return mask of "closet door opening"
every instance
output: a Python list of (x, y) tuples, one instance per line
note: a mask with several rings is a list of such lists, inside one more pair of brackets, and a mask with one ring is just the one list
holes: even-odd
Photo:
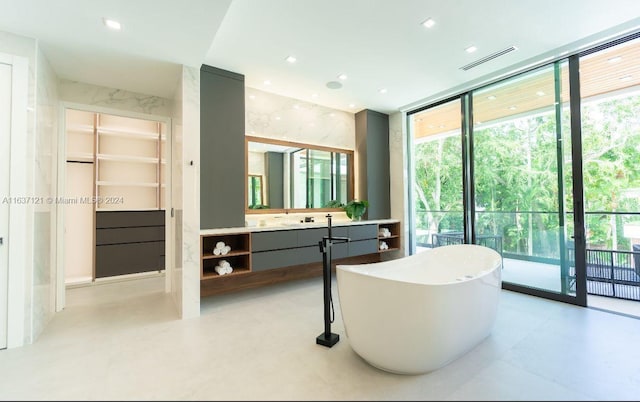
[(165, 252), (166, 214), (165, 199), (168, 149), (167, 142), (168, 122), (140, 117), (127, 117), (109, 113), (69, 108), (65, 110), (65, 129), (66, 137), (65, 190), (61, 203), (64, 209), (64, 278), (65, 286), (78, 286), (91, 284), (97, 281), (129, 279), (164, 274), (166, 266)]

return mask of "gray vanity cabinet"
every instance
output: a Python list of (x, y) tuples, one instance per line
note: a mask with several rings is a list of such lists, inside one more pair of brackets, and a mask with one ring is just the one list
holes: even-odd
[[(245, 109), (244, 100), (245, 94), (244, 75), (202, 64), (200, 71), (200, 217), (200, 229), (221, 228), (243, 226), (245, 219)], [(188, 169), (192, 169), (193, 161), (189, 161)]]
[[(328, 233), (327, 228), (313, 224), (309, 226), (296, 225), (295, 227), (259, 228), (252, 230), (241, 229), (237, 232), (222, 231), (218, 232), (201, 233), (201, 271), (200, 292), (201, 296), (207, 296), (269, 285), (277, 283), (320, 276), (323, 272), (323, 253), (319, 245)], [(332, 237), (350, 238), (350, 242), (334, 242), (331, 247), (332, 268), (339, 264), (355, 264), (379, 262), (384, 251), (400, 250), (400, 222), (378, 222), (364, 221), (341, 224), (332, 227)], [(229, 259), (234, 271), (225, 275), (216, 272), (214, 266), (221, 259)], [(228, 255), (214, 255), (212, 251), (213, 246), (222, 241), (232, 247)], [(388, 250), (378, 250), (378, 242), (384, 239), (389, 246)], [(384, 237), (379, 233), (381, 226), (390, 230), (391, 236)]]
[[(323, 255), (318, 244), (328, 233), (326, 228), (310, 228), (306, 229), (278, 230), (252, 233), (252, 271), (254, 272), (277, 268), (318, 262), (322, 262)], [(340, 226), (332, 228), (332, 237), (349, 237), (351, 242), (337, 243), (333, 244), (331, 250), (332, 260), (341, 258), (377, 253), (377, 224), (367, 224), (363, 225)]]
[(252, 252), (258, 252), (283, 249), (288, 249), (298, 247), (298, 238), (296, 230), (279, 230), (275, 231), (269, 231), (252, 233)]
[(376, 253), (378, 249), (378, 242), (377, 238), (378, 234), (378, 224), (366, 224), (364, 225), (352, 225), (348, 227), (348, 236), (351, 240), (348, 244), (348, 257), (352, 257), (367, 254)]
[[(322, 257), (317, 242), (322, 239), (322, 234), (316, 229), (295, 229), (291, 230), (278, 230), (252, 233), (252, 271), (256, 272), (271, 269), (295, 265), (311, 263), (321, 261)], [(317, 236), (314, 246), (312, 239)]]

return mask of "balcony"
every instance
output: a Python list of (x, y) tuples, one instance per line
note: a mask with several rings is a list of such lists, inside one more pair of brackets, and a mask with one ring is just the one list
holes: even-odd
[[(531, 242), (532, 236), (527, 236), (533, 247), (527, 247), (527, 243), (522, 241), (522, 235), (519, 239), (508, 238), (515, 231), (506, 229), (510, 221), (524, 221), (528, 218), (521, 215), (529, 214), (529, 220), (534, 213), (494, 213), (494, 218), (482, 217), (484, 222), (490, 221), (494, 228), (501, 229), (494, 231), (507, 234), (476, 234), (476, 243), (495, 249), (503, 256), (503, 281), (560, 293), (575, 294), (575, 283), (576, 279), (573, 241), (563, 241), (564, 237), (556, 232), (550, 231), (537, 236), (545, 241)], [(640, 302), (640, 244), (632, 243), (638, 239), (621, 239), (620, 247), (629, 247), (631, 250), (596, 247), (588, 244), (586, 252), (587, 272), (587, 293), (591, 295)], [(451, 244), (463, 243), (462, 231), (444, 230), (434, 233), (423, 228), (416, 231), (418, 248), (431, 248)], [(446, 219), (450, 222), (455, 221), (455, 216), (462, 213), (454, 212)], [(503, 244), (511, 244), (511, 249), (505, 248)], [(637, 219), (637, 214), (630, 214), (632, 219)], [(600, 221), (602, 214), (598, 213)]]

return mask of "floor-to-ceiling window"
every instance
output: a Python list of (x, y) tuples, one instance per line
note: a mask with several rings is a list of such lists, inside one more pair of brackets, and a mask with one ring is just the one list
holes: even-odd
[(415, 250), (419, 252), (438, 244), (445, 244), (452, 237), (456, 238), (463, 230), (462, 148), (461, 137), (461, 100), (455, 99), (412, 114), (410, 118), (414, 155), (413, 193), (414, 207), (413, 218), (414, 222), (412, 234)]
[(580, 57), (581, 110), (583, 149), (583, 164), (586, 242), (587, 294), (634, 300), (640, 300), (640, 195), (640, 38), (583, 52)]
[(503, 283), (509, 288), (578, 304), (586, 304), (586, 293), (640, 300), (640, 145), (640, 61), (637, 40), (630, 36), (608, 45), (593, 49), (461, 94), (458, 98), (408, 112), (411, 147), (411, 230), (414, 252), (452, 243), (475, 242), (498, 250), (503, 256)]

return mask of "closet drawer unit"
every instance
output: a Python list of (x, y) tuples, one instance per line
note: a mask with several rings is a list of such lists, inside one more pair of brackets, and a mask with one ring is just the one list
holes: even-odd
[(149, 211), (100, 211), (96, 212), (96, 229), (107, 228), (141, 227), (142, 226), (165, 226), (165, 210), (151, 210)]
[(164, 270), (165, 266), (165, 210), (145, 210), (143, 211), (97, 211), (95, 237), (96, 241), (95, 254), (95, 278)]
[[(349, 226), (348, 231), (351, 241), (355, 241), (367, 239), (373, 239), (377, 238), (378, 234), (378, 228), (377, 224), (365, 224), (361, 225), (355, 225)], [(377, 251), (377, 247), (374, 251), (375, 252)]]
[(163, 240), (157, 242), (137, 243), (106, 245), (96, 246), (95, 264), (96, 274), (96, 278), (100, 278), (126, 274), (139, 273), (153, 271), (159, 271), (164, 269), (164, 250), (165, 244)]
[(252, 251), (276, 250), (281, 249), (285, 249), (297, 247), (298, 240), (297, 239), (297, 232), (294, 230), (278, 230), (276, 231), (269, 231), (252, 233), (251, 243)]
[(96, 245), (103, 245), (142, 242), (157, 241), (165, 241), (165, 230), (164, 226), (152, 226), (150, 227), (111, 228), (104, 228), (96, 231)]

